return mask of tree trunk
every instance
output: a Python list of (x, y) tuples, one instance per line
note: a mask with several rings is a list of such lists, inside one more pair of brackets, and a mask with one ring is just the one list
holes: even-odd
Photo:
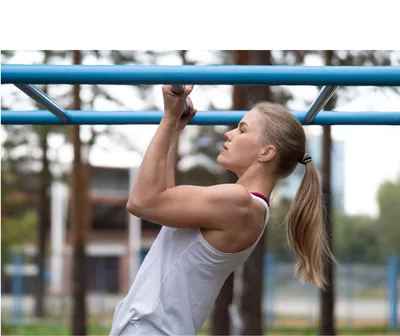
[(262, 311), (263, 289), (263, 265), (265, 249), (265, 237), (262, 237), (250, 256), (244, 265), (243, 272), (243, 289), (241, 301), (241, 313), (243, 324), (242, 335), (260, 335), (264, 334), (263, 330), (264, 322)]
[[(263, 276), (265, 247), (265, 237), (266, 231), (244, 265), (243, 272), (243, 288), (241, 302), (241, 313), (243, 324), (242, 335), (263, 335), (264, 320), (262, 312), (263, 292)], [(272, 96), (272, 92), (268, 86), (264, 87), (252, 87), (252, 93), (248, 95), (248, 105), (260, 100), (271, 100)], [(251, 64), (258, 65), (271, 65), (271, 51), (252, 51)]]
[(47, 141), (47, 135), (48, 133), (44, 125), (40, 131), (40, 146), (42, 150), (42, 170), (40, 174), (40, 196), (38, 230), (38, 249), (36, 257), (38, 270), (35, 294), (35, 313), (36, 317), (44, 317), (45, 275), (46, 237), (46, 233), (50, 226), (50, 201), (49, 194), (51, 178), (49, 167), (49, 162), (47, 156), (47, 150), (48, 146)]
[[(45, 312), (44, 302), (45, 296), (45, 280), (46, 258), (46, 234), (51, 226), (50, 219), (50, 198), (49, 193), (51, 186), (51, 176), (47, 154), (48, 146), (47, 140), (48, 132), (48, 128), (45, 126), (41, 126), (39, 130), (40, 143), (40, 147), (42, 151), (42, 169), (40, 175), (39, 207), (38, 234), (38, 239), (36, 261), (38, 272), (36, 279), (35, 298), (35, 317), (44, 318)], [(48, 63), (50, 55), (50, 51), (44, 51), (44, 64)], [(47, 94), (47, 86), (45, 86), (42, 91)]]
[[(73, 250), (72, 277), (73, 277), (72, 284), (72, 335), (87, 335), (86, 316), (86, 265), (85, 244), (87, 227), (85, 212), (89, 211), (85, 203), (85, 188), (81, 188), (85, 185), (85, 174), (82, 163), (81, 150), (80, 128), (79, 124), (71, 127), (72, 132), (71, 136), (74, 149), (74, 155), (72, 171), (71, 192), (71, 221)], [(73, 85), (73, 110), (81, 110), (80, 89), (80, 85)], [(81, 64), (81, 51), (73, 51), (73, 64)]]
[(232, 302), (233, 296), (234, 273), (231, 273), (225, 282), (215, 302), (213, 311), (211, 315), (210, 326), (210, 335), (230, 335), (230, 324), (231, 324), (229, 312), (229, 307)]
[[(332, 247), (332, 201), (331, 178), (331, 126), (329, 125), (323, 125), (323, 142), (322, 165), (322, 185), (323, 195), (325, 202), (325, 211), (324, 218), (326, 234), (327, 234), (331, 251), (333, 252)], [(334, 306), (334, 272), (333, 265), (330, 261), (325, 261), (324, 273), (327, 280), (327, 284), (325, 290), (320, 290), (320, 335), (335, 335)], [(333, 51), (325, 51), (325, 64), (329, 66), (333, 64)], [(324, 109), (333, 110), (335, 103), (334, 96), (326, 105)]]

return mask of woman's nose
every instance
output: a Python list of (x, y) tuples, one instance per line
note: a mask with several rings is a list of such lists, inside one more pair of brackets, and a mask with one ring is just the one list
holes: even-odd
[(230, 141), (231, 139), (231, 131), (229, 131), (225, 133), (225, 140)]

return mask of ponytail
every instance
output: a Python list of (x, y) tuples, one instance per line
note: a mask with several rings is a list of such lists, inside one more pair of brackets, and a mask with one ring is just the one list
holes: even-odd
[(306, 137), (302, 125), (296, 117), (281, 105), (265, 102), (259, 102), (253, 107), (261, 112), (265, 120), (265, 143), (275, 145), (278, 155), (275, 174), (277, 179), (284, 179), (291, 175), (300, 161), (305, 167), (305, 172), (286, 219), (286, 232), (289, 243), (296, 256), (296, 273), (301, 275), (300, 279), (301, 283), (313, 283), (316, 287), (323, 288), (327, 284), (324, 275), (324, 262), (329, 261), (336, 262), (328, 246), (323, 220), (323, 214), (321, 194), (321, 185), (318, 171), (314, 165), (311, 157), (306, 151)]
[(296, 256), (296, 275), (301, 274), (300, 283), (312, 283), (319, 288), (323, 288), (327, 282), (324, 276), (324, 260), (327, 255), (332, 261), (334, 259), (328, 246), (323, 223), (323, 216), (320, 178), (317, 170), (312, 161), (305, 163), (305, 172), (298, 190), (296, 194), (290, 210), (286, 218), (286, 231), (289, 244), (294, 251)]

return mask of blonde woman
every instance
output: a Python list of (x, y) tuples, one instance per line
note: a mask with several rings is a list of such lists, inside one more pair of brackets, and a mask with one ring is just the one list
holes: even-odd
[[(285, 178), (291, 174), (299, 163), (305, 164), (305, 174), (287, 218), (287, 231), (289, 240), (297, 258), (297, 272), (301, 274), (301, 282), (310, 282), (321, 288), (324, 284), (322, 257), (331, 254), (327, 247), (323, 226), (319, 176), (310, 156), (306, 152), (306, 140), (304, 131), (299, 121), (280, 105), (264, 102), (258, 103), (245, 115), (236, 128), (225, 134), (225, 142), (217, 159), (219, 164), (236, 174), (238, 179), (236, 184), (223, 184), (206, 187), (184, 185), (174, 186), (174, 162), (175, 142), (182, 130), (196, 113), (189, 95), (193, 88), (188, 85), (182, 95), (175, 95), (168, 84), (162, 87), (164, 102), (164, 115), (143, 159), (132, 188), (127, 206), (128, 211), (135, 216), (160, 224), (162, 228), (141, 266), (128, 294), (116, 307), (110, 335), (196, 335), (204, 323), (226, 278), (245, 262), (262, 236), (269, 217), (269, 197), (278, 180)], [(189, 103), (189, 116), (182, 117), (185, 100)]]

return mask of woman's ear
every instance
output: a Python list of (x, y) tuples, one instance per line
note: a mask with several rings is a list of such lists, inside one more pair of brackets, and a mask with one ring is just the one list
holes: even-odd
[(272, 160), (276, 155), (276, 147), (272, 145), (267, 145), (263, 147), (260, 152), (259, 159), (260, 162), (267, 162)]

